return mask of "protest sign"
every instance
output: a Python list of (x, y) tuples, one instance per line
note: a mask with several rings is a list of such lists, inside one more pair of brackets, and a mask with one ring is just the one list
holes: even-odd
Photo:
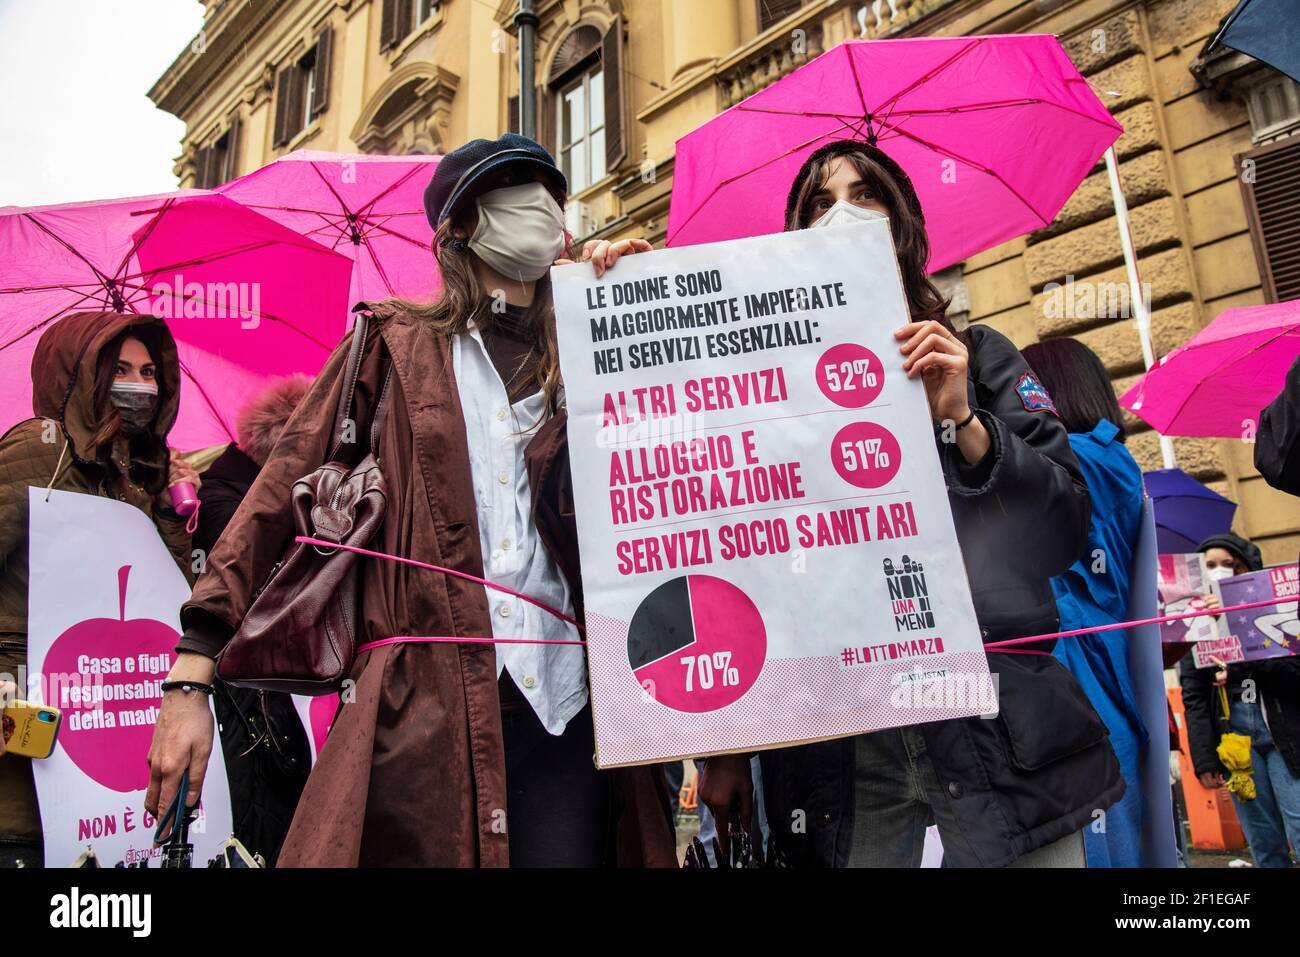
[(1219, 667), (1245, 660), (1240, 640), (1231, 634), (1224, 637), (1208, 638), (1191, 645), (1194, 665), (1198, 668)]
[(333, 694), (310, 697), (299, 695), (291, 695), (291, 700), (305, 731), (309, 744), (311, 762), (313, 766), (318, 759), (340, 704), (340, 696)]
[[(1209, 577), (1204, 555), (1199, 553), (1158, 554), (1158, 591), (1160, 599), (1159, 616), (1182, 614), (1205, 609), (1205, 598), (1213, 594), (1213, 583)], [(1221, 619), (1208, 615), (1162, 623), (1160, 627), (1161, 642), (1166, 643), (1190, 643), (1227, 638)]]
[[(149, 777), (147, 756), (162, 697), (160, 686), (174, 662), (181, 606), (191, 591), (149, 518), (135, 507), (103, 497), (33, 487), (29, 489), (29, 519), (28, 698), (60, 709), (63, 717), (52, 756), (33, 762), (48, 867), (68, 866), (91, 844), (103, 867), (159, 855), (151, 846), (155, 821), (143, 808)], [(199, 815), (189, 829), (196, 864), (211, 858), (232, 830), (228, 785), (218, 736), (207, 769)]]
[(626, 258), (599, 280), (588, 263), (558, 267), (553, 278), (582, 569), (597, 759), (602, 768), (698, 754), (743, 751), (995, 711), (996, 704), (958, 544), (923, 384), (906, 379), (894, 331), (909, 320), (887, 222), (877, 222), (653, 252)]
[(1263, 601), (1273, 598), (1280, 599), (1276, 605), (1225, 613), (1227, 628), (1240, 648), (1240, 659), (1224, 658), (1225, 663), (1234, 660), (1256, 660), (1294, 655), (1300, 647), (1300, 622), (1297, 612), (1298, 577), (1296, 564), (1292, 563), (1225, 579), (1216, 584), (1224, 607)]

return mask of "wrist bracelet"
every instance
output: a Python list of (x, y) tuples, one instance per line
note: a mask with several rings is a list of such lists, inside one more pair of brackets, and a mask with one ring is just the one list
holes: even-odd
[(210, 696), (214, 694), (214, 689), (212, 685), (202, 683), (193, 681), (165, 681), (161, 683), (161, 689), (164, 693), (173, 690), (180, 690), (188, 693), (192, 691), (198, 691), (206, 695)]
[(957, 424), (954, 431), (960, 431), (972, 423), (976, 417), (976, 413), (974, 409), (972, 409), (966, 418), (961, 423)]

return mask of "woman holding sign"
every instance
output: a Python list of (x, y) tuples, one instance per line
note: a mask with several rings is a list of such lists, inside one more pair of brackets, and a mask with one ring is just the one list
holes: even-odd
[[(0, 675), (18, 676), (27, 659), (29, 487), (50, 488), (119, 499), (149, 514), (181, 570), (189, 576), (191, 543), (185, 520), (174, 511), (166, 487), (175, 481), (201, 485), (193, 467), (172, 455), (165, 442), (179, 409), (180, 372), (175, 343), (164, 321), (151, 315), (87, 312), (67, 315), (44, 331), (33, 354), (33, 417), (16, 425), (0, 439), (0, 661)], [(16, 755), (0, 756), (0, 866), (35, 865), (41, 858), (42, 833), (30, 760)]]
[[(1118, 799), (1125, 789), (1103, 725), (1073, 676), (1051, 655), (1045, 647), (1017, 646), (1015, 655), (990, 652), (990, 668), (998, 677), (999, 715), (926, 724), (762, 753), (764, 797), (777, 844), (794, 864), (826, 866), (920, 866), (926, 825), (937, 824), (949, 866), (1084, 866), (1082, 830)], [(1012, 343), (990, 327), (976, 326), (958, 333), (945, 316), (947, 303), (925, 273), (929, 247), (922, 208), (907, 174), (886, 153), (864, 142), (840, 141), (818, 149), (804, 164), (788, 195), (787, 229), (819, 228), (888, 217), (912, 321), (895, 332), (902, 371), (924, 383), (975, 607), (985, 643), (1057, 631), (1058, 619), (1050, 579), (1070, 567), (1086, 544), (1090, 498), (1053, 403)], [(737, 806), (745, 818), (753, 798), (747, 758), (743, 755), (709, 758), (699, 794), (719, 818), (721, 834)]]
[[(424, 197), (443, 286), (439, 299), (426, 305), (394, 301), (366, 305), (372, 317), (356, 380), (356, 422), (368, 432), (386, 380), (390, 404), (377, 433), (387, 487), (387, 507), (371, 550), (453, 569), (539, 600), (559, 615), (472, 581), (369, 556), (359, 564), (358, 645), (381, 643), (356, 655), (332, 729), (306, 787), (278, 861), (281, 866), (522, 866), (671, 865), (677, 862), (661, 768), (596, 771), (584, 652), (571, 619), (580, 616), (576, 550), (557, 547), (577, 537), (556, 532), (573, 518), (549, 269), (565, 249), (566, 180), (545, 148), (509, 133), (497, 141), (475, 140), (442, 158)], [(226, 645), (294, 535), (289, 488), (326, 460), (350, 345), (345, 339), (319, 375), (211, 556), (181, 617), (186, 630), (172, 678), (196, 684), (198, 693), (169, 692), (155, 734), (148, 805), (166, 808), (187, 765), (193, 804), (210, 754), (213, 728), (201, 692), (214, 675), (214, 658)], [(643, 240), (588, 243), (583, 255), (600, 274), (621, 256), (650, 248)]]
[[(1229, 774), (1217, 751), (1222, 733), (1229, 732), (1250, 737), (1252, 774), (1256, 788), (1256, 798), (1243, 800), (1236, 792), (1231, 797), (1257, 867), (1284, 868), (1293, 866), (1287, 848), (1300, 849), (1300, 717), (1300, 658), (1289, 656), (1228, 664), (1220, 668), (1198, 668), (1191, 651), (1177, 665), (1183, 695), (1191, 762), (1203, 787), (1212, 790), (1224, 787)], [(1205, 556), (1210, 578), (1220, 581), (1264, 569), (1262, 550), (1254, 543), (1228, 531), (1204, 539), (1196, 549)], [(1221, 689), (1227, 696), (1229, 720), (1222, 720)], [(1219, 598), (1211, 595), (1210, 607), (1218, 607)]]

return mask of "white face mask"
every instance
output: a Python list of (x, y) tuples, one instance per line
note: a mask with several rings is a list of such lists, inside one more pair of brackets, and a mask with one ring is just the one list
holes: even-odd
[(1220, 581), (1229, 578), (1234, 577), (1236, 573), (1232, 568), (1224, 566), (1220, 566), (1208, 569), (1208, 577), (1214, 581)]
[(563, 211), (543, 183), (533, 182), (486, 192), (477, 199), (478, 225), (468, 243), (471, 250), (490, 267), (506, 278), (533, 281), (543, 276), (563, 251), (565, 244)]
[(859, 207), (844, 200), (838, 200), (833, 207), (814, 222), (809, 228), (822, 228), (881, 220), (888, 221), (889, 217), (878, 211)]

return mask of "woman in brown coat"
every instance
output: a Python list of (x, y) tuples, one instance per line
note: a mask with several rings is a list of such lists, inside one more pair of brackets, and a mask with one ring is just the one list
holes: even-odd
[[(0, 674), (18, 678), (26, 663), (28, 568), (28, 488), (44, 487), (120, 499), (149, 514), (182, 571), (190, 576), (190, 538), (183, 519), (172, 510), (165, 486), (177, 481), (201, 482), (191, 466), (170, 454), (165, 441), (179, 410), (179, 368), (175, 343), (163, 320), (151, 316), (91, 312), (66, 315), (42, 334), (32, 359), (34, 417), (18, 423), (0, 439)], [(29, 758), (0, 753), (0, 867), (39, 862), (42, 834)], [(64, 867), (72, 861), (49, 862)]]
[[(580, 647), (543, 643), (577, 636), (557, 617), (463, 579), (371, 557), (362, 563), (358, 643), (397, 636), (516, 637), (525, 643), (396, 643), (361, 652), (353, 663), (348, 690), (300, 803), (278, 861), (283, 866), (674, 865), (675, 850), (663, 777), (658, 767), (596, 772), (585, 666)], [(372, 549), (485, 577), (580, 616), (581, 599), (548, 269), (563, 250), (564, 178), (547, 152), (531, 140), (509, 134), (496, 142), (477, 140), (443, 158), (425, 197), (444, 289), (430, 307), (392, 301), (374, 305), (356, 389), (358, 434), (367, 428), (385, 376), (391, 367), (390, 406), (378, 440), (388, 487), (388, 509)], [(328, 361), (215, 549), (181, 617), (186, 630), (172, 679), (210, 682), (214, 661), (292, 537), (289, 486), (324, 461), (350, 343), (343, 342)], [(196, 800), (211, 749), (211, 718), (201, 692), (177, 690), (166, 694), (151, 753), (150, 811), (168, 807), (185, 767), (191, 771), (190, 804)], [(602, 271), (623, 253), (650, 248), (643, 241), (590, 244), (586, 255)]]

